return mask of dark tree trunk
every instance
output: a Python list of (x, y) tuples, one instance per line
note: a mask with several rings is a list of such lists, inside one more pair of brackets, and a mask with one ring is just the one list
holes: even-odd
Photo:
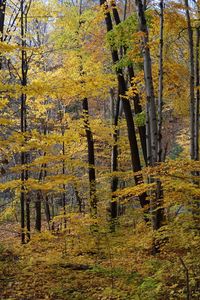
[(194, 48), (193, 35), (193, 31), (191, 23), (188, 0), (185, 0), (186, 14), (187, 23), (188, 35), (188, 40), (189, 56), (190, 76), (190, 136), (190, 151), (191, 159), (194, 159), (195, 153), (194, 148), (195, 150), (195, 92), (194, 88), (195, 84), (195, 79), (194, 60)]
[(194, 159), (198, 161), (199, 159), (199, 111), (200, 93), (200, 89), (199, 87), (200, 83), (199, 76), (200, 70), (199, 66), (200, 54), (199, 56), (200, 50), (200, 27), (196, 28), (196, 51), (195, 60), (196, 64), (195, 68), (196, 82), (196, 96), (195, 115), (195, 131), (194, 150)]
[(35, 210), (36, 214), (35, 219), (35, 229), (39, 232), (41, 232), (41, 203), (42, 199), (41, 192), (38, 192), (37, 194), (37, 198), (35, 202)]
[[(63, 209), (64, 221), (64, 229), (66, 229), (66, 215), (65, 217), (66, 213), (66, 186), (67, 185), (63, 184), (63, 191), (64, 189), (62, 196), (62, 205)], [(65, 175), (65, 165), (64, 158), (63, 159), (62, 174)], [(63, 150), (62, 148), (63, 157), (65, 154), (65, 144), (63, 141)], [(64, 130), (62, 133), (63, 137), (64, 135)]]
[[(37, 193), (37, 197), (35, 203), (35, 229), (39, 232), (41, 232), (42, 216), (41, 210), (42, 208), (41, 204), (43, 199), (42, 191), (38, 191)], [(43, 178), (44, 178), (47, 176), (46, 167), (46, 163), (45, 163), (41, 165), (41, 168), (38, 179), (38, 182), (41, 182)], [(47, 195), (45, 198), (45, 210), (48, 226), (50, 226), (50, 212)], [(44, 132), (45, 136), (47, 131), (45, 126)], [(44, 154), (45, 157), (46, 153), (46, 151)], [(43, 170), (44, 167), (44, 172)]]
[(88, 99), (84, 98), (82, 102), (83, 111), (84, 123), (87, 141), (88, 155), (88, 170), (89, 176), (90, 196), (90, 201), (91, 215), (96, 218), (97, 212), (97, 206), (96, 187), (96, 183), (95, 164), (94, 145), (93, 136), (90, 126), (89, 119), (88, 103)]
[[(27, 242), (29, 242), (31, 237), (31, 233), (30, 235), (31, 229), (30, 213), (30, 200), (29, 193), (27, 193), (26, 196), (26, 219), (27, 235), (26, 233), (27, 238)], [(28, 170), (26, 170), (25, 173), (25, 180), (28, 180)], [(28, 163), (28, 156), (26, 153), (26, 163)]]
[(5, 14), (6, 4), (6, 0), (0, 0), (0, 32), (1, 36), (0, 37), (0, 41), (3, 42), (3, 34), (4, 30)]
[[(158, 96), (158, 146), (157, 161), (160, 162), (163, 160), (162, 137), (162, 133), (163, 109), (163, 40), (164, 18), (164, 0), (160, 0), (160, 33), (159, 54), (159, 71)], [(154, 230), (158, 230), (162, 225), (164, 218), (164, 209), (162, 208), (163, 204), (163, 190), (161, 181), (158, 178), (157, 182), (156, 195), (156, 208), (154, 224)]]
[[(41, 207), (42, 197), (42, 193), (43, 192), (39, 191), (38, 190), (37, 195), (35, 202), (35, 227), (36, 231), (41, 232)], [(42, 168), (45, 167), (45, 164), (41, 166), (41, 168), (39, 175), (38, 182), (41, 182), (43, 175), (43, 170)]]
[(163, 5), (164, 6), (163, 0), (161, 0), (160, 3), (160, 34), (159, 53), (159, 79), (158, 98), (158, 157), (157, 159), (160, 163), (162, 160), (162, 136), (162, 120), (163, 100), (163, 37), (164, 17)]
[[(139, 154), (136, 136), (134, 123), (130, 104), (129, 100), (128, 100), (122, 97), (125, 96), (127, 89), (125, 80), (123, 74), (122, 69), (118, 68), (119, 69), (116, 69), (117, 80), (118, 78), (119, 94), (120, 94), (124, 112), (126, 120), (128, 133), (128, 137), (130, 146), (131, 154), (132, 167), (134, 172), (137, 172), (141, 170), (141, 167)], [(109, 12), (105, 12), (105, 20), (107, 28), (107, 32), (111, 31), (113, 28), (112, 23), (111, 16)], [(146, 198), (146, 193), (143, 193), (139, 198), (141, 206), (143, 207), (149, 203), (149, 202)], [(115, 49), (111, 49), (111, 53), (113, 62), (114, 64), (118, 62), (119, 60), (118, 53)], [(136, 185), (142, 183), (143, 179), (141, 175), (134, 176), (134, 177)], [(100, 5), (105, 5), (105, 0), (100, 0)]]
[(149, 159), (148, 165), (154, 165), (157, 161), (157, 126), (156, 109), (154, 92), (152, 74), (152, 68), (150, 50), (148, 44), (149, 41), (148, 36), (148, 30), (144, 11), (144, 7), (142, 1), (140, 0), (136, 0), (136, 4), (138, 8), (138, 14), (140, 29), (140, 31), (144, 33), (143, 42), (143, 52), (142, 50), (144, 61), (144, 70), (145, 84), (147, 100), (148, 108), (148, 114), (147, 118), (149, 118), (149, 135), (150, 141), (146, 142), (152, 146), (148, 149), (151, 152), (146, 154)]
[(49, 204), (48, 197), (47, 195), (44, 200), (45, 201), (44, 205), (45, 209), (46, 220), (48, 225), (48, 229), (51, 230), (50, 221), (51, 223), (51, 216)]
[[(5, 16), (6, 4), (6, 0), (0, 0), (0, 41), (3, 42), (3, 41), (4, 35), (3, 37), (4, 30)], [(2, 57), (0, 52), (0, 71), (2, 68)]]
[[(141, 143), (143, 154), (144, 160), (147, 165), (147, 158), (146, 139), (146, 132), (145, 125), (141, 125), (143, 126), (138, 126), (138, 129)], [(140, 114), (142, 111), (142, 106), (141, 106), (139, 97), (138, 93), (133, 96), (134, 109), (135, 113), (136, 114)], [(112, 1), (112, 7), (113, 15), (116, 25), (120, 24), (121, 22), (118, 11), (116, 6), (115, 1)], [(132, 79), (135, 77), (133, 65), (129, 65), (128, 68), (128, 72), (131, 85), (132, 87)], [(124, 46), (124, 52), (125, 54), (127, 50)]]
[[(118, 127), (117, 129), (119, 119), (120, 103), (120, 96), (118, 95), (116, 106), (116, 110), (115, 112), (113, 125), (115, 126), (113, 137), (114, 144), (112, 149), (111, 166), (111, 172), (116, 172), (118, 169), (118, 145), (117, 145), (119, 133)], [(111, 184), (112, 200), (110, 205), (111, 223), (111, 231), (114, 231), (115, 229), (115, 223), (117, 216), (117, 202), (116, 197), (114, 194), (114, 193), (117, 189), (118, 185), (118, 178), (115, 174), (112, 178)]]
[[(23, 49), (26, 45), (25, 38), (24, 40), (25, 34), (24, 13), (24, 0), (21, 0), (21, 42), (22, 46), (21, 57), (21, 73), (22, 71), (21, 83), (23, 87), (26, 86), (27, 82), (27, 72), (26, 55), (26, 51)], [(23, 245), (25, 242), (25, 203), (26, 199), (25, 194), (25, 182), (27, 178), (27, 174), (25, 170), (22, 170), (21, 175), (21, 194), (20, 198), (21, 208), (21, 241)], [(21, 132), (23, 135), (26, 131), (26, 95), (23, 93), (21, 96)], [(23, 152), (21, 152), (21, 164), (22, 166), (26, 164), (26, 154), (23, 150)]]
[[(136, 4), (138, 9), (138, 14), (140, 31), (144, 33), (143, 40), (143, 50), (142, 52), (144, 60), (144, 74), (146, 94), (147, 98), (146, 108), (146, 128), (147, 158), (149, 166), (154, 166), (157, 162), (161, 160), (161, 139), (162, 117), (162, 101), (163, 79), (163, 13), (163, 0), (161, 0), (160, 5), (160, 46), (159, 71), (159, 100), (158, 102), (159, 122), (157, 125), (156, 106), (154, 92), (152, 73), (152, 67), (150, 51), (148, 43), (149, 43), (149, 38), (144, 6), (141, 0), (136, 0)], [(152, 226), (154, 230), (158, 230), (162, 225), (164, 217), (164, 212), (162, 207), (163, 197), (163, 192), (162, 185), (159, 179), (156, 182), (155, 200), (151, 200), (150, 207), (152, 214)], [(149, 176), (149, 182), (153, 182), (156, 180), (151, 176)], [(157, 252), (159, 250), (153, 245), (153, 253)]]
[(83, 211), (83, 203), (81, 197), (80, 197), (77, 189), (75, 185), (74, 187), (74, 191), (77, 203), (78, 203), (79, 212), (82, 213)]
[[(145, 125), (140, 125), (142, 126), (138, 126), (138, 129), (141, 143), (143, 154), (144, 159), (146, 166), (147, 164), (147, 154), (146, 137), (146, 130)], [(136, 115), (141, 113), (143, 112), (142, 107), (140, 103), (140, 99), (138, 94), (133, 95), (134, 109)], [(133, 66), (129, 66), (128, 68), (129, 76), (131, 83), (132, 86), (132, 79), (135, 77), (134, 72)]]

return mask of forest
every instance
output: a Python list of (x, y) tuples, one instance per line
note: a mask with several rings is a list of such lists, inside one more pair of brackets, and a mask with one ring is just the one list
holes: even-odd
[(199, 151), (200, 51), (200, 0), (99, 0), (0, 0), (0, 300), (9, 300), (196, 300), (200, 299), (200, 177)]

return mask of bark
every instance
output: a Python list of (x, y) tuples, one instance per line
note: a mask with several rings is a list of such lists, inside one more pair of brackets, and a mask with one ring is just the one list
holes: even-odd
[(181, 257), (179, 257), (181, 263), (184, 269), (186, 277), (186, 290), (187, 292), (186, 299), (189, 300), (191, 299), (190, 286), (189, 270), (188, 269), (185, 263)]
[(49, 206), (48, 196), (46, 196), (45, 199), (45, 213), (48, 226), (49, 230), (51, 229), (50, 225), (51, 219), (50, 207)]
[[(36, 231), (41, 232), (41, 207), (42, 197), (42, 193), (43, 192), (39, 191), (37, 193), (37, 198), (35, 202), (35, 227)], [(45, 164), (42, 164), (41, 169), (39, 175), (38, 182), (41, 182), (43, 175), (43, 167), (47, 167), (46, 166)], [(45, 154), (44, 155), (45, 157)]]
[(143, 52), (142, 50), (144, 61), (144, 70), (145, 84), (146, 92), (148, 107), (149, 115), (150, 143), (151, 146), (149, 150), (150, 151), (147, 155), (149, 159), (149, 165), (154, 165), (157, 161), (157, 128), (156, 109), (154, 92), (152, 74), (152, 67), (150, 51), (148, 44), (149, 41), (148, 36), (148, 31), (144, 10), (143, 4), (141, 0), (136, 0), (136, 4), (138, 9), (138, 14), (140, 30), (143, 34)]
[[(63, 209), (64, 221), (64, 229), (66, 229), (66, 216), (65, 218), (66, 212), (66, 196), (65, 189), (66, 191), (66, 186), (67, 185), (63, 184), (63, 191), (64, 189), (62, 196), (62, 205)], [(63, 158), (62, 174), (65, 175), (65, 163)], [(63, 145), (61, 146), (63, 146), (62, 151), (64, 157), (65, 154), (65, 144), (63, 141)], [(64, 136), (64, 131), (63, 129), (62, 135)]]
[(163, 0), (161, 0), (160, 3), (160, 34), (159, 53), (159, 74), (158, 101), (158, 157), (157, 159), (160, 163), (162, 160), (162, 123), (163, 119), (162, 119), (163, 99), (163, 36), (164, 18), (163, 6), (164, 6)]
[[(163, 97), (163, 41), (164, 19), (164, 0), (160, 0), (160, 33), (159, 54), (159, 72), (158, 76), (159, 80), (158, 85), (158, 146), (157, 161), (160, 162), (163, 160), (162, 138), (162, 125)], [(153, 224), (154, 224), (154, 230), (158, 230), (162, 225), (164, 217), (164, 209), (162, 208), (163, 202), (163, 190), (161, 181), (158, 178), (157, 182), (156, 195), (156, 209), (155, 216)]]
[[(142, 126), (138, 126), (138, 129), (141, 143), (143, 154), (144, 160), (147, 165), (147, 154), (146, 143), (146, 139), (145, 126), (144, 125)], [(140, 114), (142, 111), (142, 106), (141, 106), (139, 97), (138, 93), (133, 96), (134, 109), (135, 113), (136, 114)], [(120, 24), (121, 22), (118, 11), (114, 0), (111, 4), (112, 6), (113, 15), (116, 25)], [(135, 77), (133, 65), (129, 65), (128, 68), (129, 80), (130, 78), (131, 85), (132, 87), (132, 79)], [(125, 54), (127, 50), (125, 46), (124, 48), (124, 52)]]
[[(31, 228), (30, 213), (30, 200), (29, 193), (27, 193), (26, 196), (26, 224), (27, 232), (26, 236), (27, 238), (27, 242), (29, 242), (31, 237)], [(25, 173), (25, 180), (28, 180), (28, 170), (26, 170)], [(28, 163), (28, 156), (26, 153), (26, 163)]]
[(79, 195), (78, 191), (76, 186), (74, 184), (74, 191), (77, 203), (78, 203), (79, 212), (82, 213), (84, 209), (83, 204), (83, 202), (80, 196)]
[(35, 220), (35, 227), (36, 231), (41, 232), (41, 203), (42, 199), (41, 192), (38, 192), (37, 194), (37, 198), (35, 204), (35, 213), (36, 211)]
[[(146, 165), (147, 165), (147, 153), (146, 136), (146, 130), (145, 125), (140, 125), (142, 126), (138, 126), (138, 128), (140, 139), (141, 144), (143, 153), (144, 160)], [(138, 95), (138, 93), (133, 96), (134, 110), (136, 115), (141, 113), (143, 112), (142, 107), (140, 103), (139, 93)], [(132, 80), (135, 76), (133, 67), (132, 65), (128, 67), (128, 69), (129, 77), (131, 82), (131, 86), (133, 85), (132, 82)]]
[[(6, 1), (7, 0), (0, 0), (0, 41), (3, 42), (4, 27), (5, 19), (6, 2)], [(2, 68), (2, 57), (0, 53), (0, 71)]]
[[(127, 90), (126, 83), (124, 78), (122, 69), (118, 68), (119, 69), (116, 69), (117, 80), (118, 78), (119, 94), (120, 94), (124, 112), (126, 120), (128, 133), (128, 137), (130, 146), (131, 153), (132, 167), (134, 172), (137, 172), (141, 170), (141, 166), (138, 148), (134, 123), (130, 104), (129, 100), (125, 99), (124, 97)], [(110, 13), (108, 11), (105, 11), (105, 20), (107, 29), (107, 33), (113, 29), (111, 17)], [(115, 65), (119, 60), (118, 53), (115, 49), (111, 49), (111, 53), (113, 62)], [(141, 206), (143, 207), (149, 203), (146, 199), (146, 193), (143, 193), (139, 198)], [(136, 185), (142, 183), (143, 179), (141, 175), (137, 176), (134, 176), (135, 181)], [(108, 8), (105, 2), (105, 0), (100, 0), (100, 5), (105, 7), (106, 10)]]
[(6, 0), (0, 0), (0, 35), (1, 35), (0, 37), (0, 41), (3, 42), (3, 34), (4, 30), (5, 14), (6, 4)]
[[(117, 127), (118, 126), (120, 107), (120, 97), (118, 94), (118, 97), (116, 107), (116, 111), (114, 116), (114, 120), (113, 124), (115, 128), (113, 136), (113, 140), (114, 144), (112, 149), (111, 166), (111, 172), (116, 172), (118, 169), (118, 147), (117, 143), (118, 141), (119, 131)], [(118, 178), (115, 174), (112, 178), (111, 184), (112, 200), (110, 205), (111, 221), (111, 230), (114, 231), (115, 229), (115, 221), (117, 217), (118, 213), (117, 212), (117, 203), (116, 196), (114, 196), (114, 192), (117, 190), (118, 184)]]
[(195, 140), (195, 92), (194, 88), (195, 84), (195, 78), (194, 59), (194, 49), (193, 34), (193, 30), (192, 28), (190, 14), (189, 9), (188, 0), (185, 0), (186, 17), (187, 21), (188, 37), (189, 58), (190, 74), (190, 136), (190, 153), (191, 159), (194, 159), (195, 155), (194, 156)]
[[(160, 5), (160, 36), (159, 59), (159, 88), (158, 111), (158, 125), (157, 123), (156, 110), (156, 106), (154, 92), (152, 73), (152, 65), (150, 51), (148, 43), (149, 43), (148, 30), (145, 14), (145, 9), (141, 0), (136, 0), (136, 3), (138, 11), (139, 24), (140, 30), (143, 34), (143, 51), (142, 51), (144, 62), (144, 72), (146, 95), (147, 99), (146, 110), (146, 128), (147, 158), (149, 166), (154, 166), (156, 162), (161, 161), (162, 149), (162, 138), (161, 134), (162, 124), (162, 109), (163, 103), (162, 99), (163, 89), (163, 19), (163, 0), (161, 0)], [(159, 179), (155, 181), (156, 183), (155, 199), (152, 199), (150, 204), (152, 215), (152, 226), (154, 230), (158, 230), (162, 225), (164, 216), (164, 212), (162, 207), (163, 197), (163, 192), (162, 185)], [(153, 247), (153, 252), (160, 251), (154, 245)], [(149, 182), (154, 182), (154, 178), (149, 177)]]
[(196, 85), (196, 93), (195, 118), (195, 130), (194, 149), (194, 159), (198, 161), (199, 159), (199, 109), (200, 95), (200, 91), (199, 84), (200, 86), (199, 74), (200, 70), (199, 66), (200, 54), (199, 56), (200, 50), (200, 27), (196, 28), (196, 50), (195, 61), (196, 67), (195, 65)]
[(89, 119), (88, 103), (88, 99), (84, 98), (82, 102), (84, 121), (84, 123), (87, 141), (88, 155), (88, 169), (89, 177), (90, 195), (90, 199), (91, 215), (96, 218), (97, 212), (97, 206), (96, 187), (96, 183), (95, 164), (94, 145), (93, 136), (90, 126)]
[[(25, 180), (27, 179), (26, 172), (25, 170), (22, 170), (21, 175), (21, 194), (20, 198), (21, 210), (21, 241), (23, 245), (25, 242), (25, 200), (26, 202), (25, 193)], [(26, 131), (26, 95), (22, 92), (21, 99), (21, 132), (23, 135)], [(22, 74), (21, 81), (22, 86), (26, 86), (27, 82), (26, 61), (26, 53), (24, 49), (22, 48), (21, 55), (21, 70)], [(21, 0), (21, 38), (22, 42), (21, 43), (24, 48), (26, 44), (24, 38), (25, 34), (24, 15), (24, 0)], [(26, 163), (26, 154), (23, 150), (23, 152), (21, 152), (21, 162), (22, 168)]]

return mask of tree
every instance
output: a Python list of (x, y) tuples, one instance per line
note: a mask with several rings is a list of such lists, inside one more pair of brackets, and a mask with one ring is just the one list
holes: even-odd
[(148, 165), (154, 166), (157, 161), (157, 142), (158, 138), (157, 133), (157, 124), (156, 109), (154, 91), (152, 73), (152, 68), (150, 50), (148, 45), (149, 39), (148, 29), (144, 12), (144, 7), (141, 0), (137, 0), (136, 4), (138, 8), (138, 15), (140, 27), (140, 30), (143, 34), (143, 50), (142, 50), (144, 61), (144, 68), (145, 84), (147, 100), (146, 119), (146, 129), (147, 143), (147, 155)]
[(190, 126), (191, 126), (190, 130), (191, 138), (190, 136), (191, 141), (190, 148), (190, 154), (192, 159), (194, 159), (195, 154), (195, 94), (194, 90), (195, 82), (194, 84), (195, 78), (194, 59), (194, 49), (193, 34), (193, 30), (192, 28), (190, 14), (189, 9), (188, 0), (185, 0), (186, 14), (187, 21), (188, 39), (189, 56), (190, 72), (190, 118), (191, 118), (190, 122)]
[[(116, 72), (118, 83), (119, 95), (120, 95), (126, 120), (127, 125), (128, 135), (131, 153), (131, 156), (133, 172), (137, 172), (141, 170), (141, 166), (138, 148), (135, 130), (135, 127), (132, 115), (131, 108), (129, 100), (125, 99), (126, 92), (127, 90), (126, 83), (124, 78), (122, 69), (118, 68), (117, 70), (116, 68)], [(105, 1), (100, 1), (100, 5), (105, 9), (105, 19), (107, 30), (107, 32), (109, 32), (113, 29), (111, 17), (110, 13), (106, 10), (108, 10), (108, 6), (107, 6)], [(113, 64), (116, 64), (119, 60), (117, 50), (111, 48), (111, 52)], [(141, 206), (143, 207), (149, 203), (146, 199), (146, 195), (145, 193), (139, 196)], [(138, 176), (134, 176), (136, 184), (140, 184), (143, 181), (140, 175)]]

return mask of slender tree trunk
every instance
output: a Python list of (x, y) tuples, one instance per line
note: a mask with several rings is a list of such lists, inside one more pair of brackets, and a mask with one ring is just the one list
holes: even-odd
[[(158, 146), (157, 161), (160, 162), (163, 160), (162, 138), (162, 122), (163, 100), (163, 41), (164, 19), (164, 0), (160, 0), (160, 33), (159, 54), (159, 72), (158, 76), (159, 80), (158, 85)], [(163, 190), (161, 181), (158, 178), (157, 182), (156, 193), (156, 204), (157, 208), (155, 214), (154, 223), (153, 221), (154, 226), (154, 230), (158, 230), (162, 225), (164, 217), (164, 211), (162, 207), (163, 201)]]
[(148, 105), (149, 117), (150, 139), (151, 137), (150, 143), (151, 145), (150, 152), (148, 155), (150, 159), (150, 165), (154, 165), (157, 161), (157, 126), (156, 109), (154, 92), (152, 74), (152, 68), (150, 50), (148, 44), (149, 39), (148, 38), (148, 30), (146, 22), (142, 0), (136, 0), (136, 4), (138, 8), (138, 14), (140, 30), (144, 34), (143, 37), (143, 47), (144, 69), (145, 84), (147, 100)]
[[(42, 194), (42, 193), (43, 192), (39, 191), (38, 190), (37, 195), (35, 203), (35, 227), (36, 231), (41, 232), (41, 223), (42, 225), (41, 218), (42, 217), (41, 210)], [(46, 177), (43, 174), (43, 166), (45, 169), (46, 165), (47, 164), (43, 164), (42, 163), (41, 168), (39, 175), (38, 182), (41, 182), (43, 177), (43, 176)], [(44, 155), (45, 157), (45, 154)]]
[[(66, 186), (67, 185), (63, 184), (63, 191), (64, 189), (62, 196), (62, 205), (63, 209), (64, 221), (64, 229), (66, 229)], [(62, 174), (65, 175), (65, 166), (64, 157), (63, 159)], [(63, 142), (62, 149), (63, 157), (65, 154), (65, 142)], [(63, 129), (62, 135), (64, 136), (64, 131)]]
[(146, 106), (146, 139), (147, 155), (147, 164), (148, 166), (151, 165), (151, 139), (150, 122), (149, 107), (149, 103), (147, 101)]
[(163, 38), (164, 18), (164, 13), (163, 11), (164, 1), (162, 0), (160, 2), (160, 34), (159, 53), (159, 74), (158, 101), (158, 155), (157, 159), (160, 163), (162, 160), (162, 123), (163, 119), (162, 119), (163, 99)]
[[(144, 160), (147, 165), (147, 157), (146, 140), (145, 125), (142, 126), (138, 126), (138, 129), (141, 143), (143, 154)], [(141, 107), (139, 96), (137, 92), (133, 97), (134, 108), (135, 114), (140, 114), (142, 111), (142, 105)], [(120, 24), (121, 22), (118, 11), (116, 5), (115, 1), (112, 1), (111, 3), (112, 7), (113, 15), (116, 25)], [(133, 65), (129, 65), (128, 68), (128, 72), (131, 84), (132, 87), (133, 83), (132, 85), (132, 79), (135, 77)], [(125, 54), (127, 50), (124, 46), (124, 52)]]
[[(31, 227), (30, 212), (30, 200), (29, 193), (27, 193), (26, 196), (26, 219), (27, 235), (26, 233), (27, 238), (27, 242), (29, 242), (31, 237), (30, 231), (31, 233)], [(28, 170), (26, 170), (25, 173), (25, 179), (27, 182), (28, 178)], [(26, 152), (26, 156), (25, 158), (27, 164), (28, 162), (28, 155)]]
[(36, 231), (41, 232), (41, 206), (42, 196), (40, 190), (37, 194), (37, 198), (35, 202), (35, 214), (36, 212), (35, 219), (35, 227)]
[(195, 78), (194, 59), (194, 48), (193, 35), (193, 31), (191, 23), (188, 0), (184, 0), (185, 2), (186, 15), (188, 31), (188, 40), (189, 54), (190, 74), (190, 136), (190, 151), (191, 159), (195, 159), (195, 150), (194, 152), (195, 146), (195, 92), (194, 88), (195, 84)]
[(74, 192), (76, 199), (76, 200), (78, 204), (79, 212), (82, 213), (84, 208), (83, 206), (83, 202), (80, 196), (79, 195), (78, 191), (76, 186), (74, 185), (73, 189), (74, 187)]
[(45, 200), (44, 206), (45, 210), (46, 220), (48, 225), (48, 229), (51, 230), (50, 221), (51, 223), (51, 216), (49, 204), (48, 196), (45, 196), (44, 202)]
[(6, 4), (6, 0), (0, 0), (0, 35), (1, 35), (0, 37), (0, 41), (3, 42), (3, 34), (4, 30), (5, 14)]
[(199, 76), (200, 70), (199, 66), (200, 54), (199, 56), (200, 50), (200, 27), (196, 28), (196, 50), (195, 61), (196, 67), (195, 65), (196, 85), (196, 93), (195, 118), (195, 138), (194, 145), (195, 143), (194, 154), (194, 159), (198, 161), (199, 159), (199, 111), (200, 93), (200, 86), (199, 88), (200, 83)]
[[(52, 229), (53, 231), (53, 223), (51, 227), (50, 224), (50, 223), (53, 217), (51, 217), (51, 215), (49, 203), (49, 199), (47, 195), (45, 195), (44, 200), (44, 205), (46, 218), (48, 225), (49, 230)], [(44, 173), (44, 179), (47, 175), (46, 165), (45, 163), (44, 168), (45, 168)], [(47, 129), (46, 127), (44, 133), (47, 134)]]
[[(144, 160), (146, 165), (147, 165), (147, 153), (146, 136), (146, 130), (145, 125), (139, 125), (138, 128), (140, 139), (141, 144), (143, 153)], [(140, 103), (140, 101), (139, 94), (137, 93), (133, 96), (134, 110), (136, 115), (139, 114), (140, 114), (143, 112), (142, 107)], [(131, 82), (131, 86), (133, 86), (132, 79), (135, 77), (134, 72), (133, 66), (132, 65), (128, 67), (129, 77)]]
[(93, 136), (90, 126), (89, 119), (88, 103), (88, 99), (84, 98), (82, 102), (84, 121), (84, 123), (87, 141), (88, 155), (88, 169), (89, 177), (90, 195), (90, 199), (91, 215), (96, 218), (97, 212), (97, 206), (96, 187), (96, 183), (95, 164), (94, 145)]
[[(130, 104), (129, 100), (128, 100), (122, 97), (125, 96), (127, 90), (126, 83), (124, 78), (122, 69), (118, 68), (117, 70), (116, 68), (116, 73), (118, 81), (119, 89), (119, 94), (120, 94), (124, 112), (127, 125), (129, 143), (130, 145), (131, 154), (132, 166), (134, 172), (137, 172), (141, 170), (141, 166), (138, 148), (136, 136), (134, 123)], [(110, 13), (107, 10), (105, 13), (105, 20), (107, 28), (107, 32), (111, 31), (113, 29), (111, 17)], [(146, 198), (146, 193), (143, 193), (139, 198), (141, 206), (143, 207), (149, 203), (149, 202)], [(118, 62), (119, 60), (118, 53), (115, 49), (111, 49), (111, 53), (113, 62), (114, 64)], [(141, 175), (137, 176), (134, 176), (135, 181), (136, 185), (142, 183), (143, 179)], [(101, 6), (105, 6), (106, 10), (108, 8), (106, 4), (105, 0), (100, 0), (100, 4)]]
[[(21, 37), (22, 43), (21, 41), (22, 46), (21, 57), (21, 70), (22, 74), (21, 83), (23, 87), (26, 86), (27, 82), (27, 75), (26, 56), (26, 52), (24, 49), (25, 45), (26, 46), (25, 38), (25, 34), (24, 13), (24, 0), (21, 0)], [(23, 169), (21, 173), (21, 185), (22, 183), (20, 200), (21, 206), (21, 241), (23, 245), (25, 242), (25, 203), (26, 199), (25, 194), (25, 182), (27, 178), (27, 175), (26, 170)], [(21, 98), (21, 132), (23, 135), (26, 131), (26, 94), (22, 93)], [(23, 150), (21, 153), (21, 162), (22, 168), (26, 163), (26, 154)]]
[[(156, 106), (154, 92), (152, 73), (152, 67), (150, 51), (148, 43), (149, 42), (148, 31), (145, 14), (145, 10), (143, 5), (142, 0), (136, 0), (136, 4), (138, 9), (138, 14), (140, 30), (143, 34), (143, 49), (144, 69), (144, 73), (146, 93), (147, 98), (146, 111), (146, 120), (147, 154), (148, 166), (154, 166), (157, 161), (161, 161), (161, 156), (162, 152), (161, 143), (162, 116), (162, 108), (163, 74), (163, 0), (161, 0), (160, 5), (160, 30), (159, 69), (159, 89), (158, 112), (158, 125), (157, 123), (156, 110)], [(150, 206), (152, 214), (152, 226), (154, 230), (159, 229), (162, 225), (164, 216), (163, 207), (162, 209), (163, 194), (162, 185), (159, 179), (155, 181), (156, 183), (155, 199), (152, 198)], [(154, 244), (153, 249), (153, 254), (160, 250), (158, 250)], [(155, 182), (151, 175), (149, 178), (149, 182)]]
[[(5, 22), (5, 16), (6, 4), (6, 0), (0, 0), (0, 41), (3, 42), (4, 24)], [(0, 52), (0, 71), (2, 68), (2, 57)]]
[[(116, 172), (118, 169), (118, 146), (117, 141), (118, 143), (119, 129), (116, 127), (118, 126), (120, 107), (120, 96), (118, 95), (116, 106), (116, 110), (114, 116), (113, 124), (115, 128), (114, 130), (113, 139), (114, 144), (112, 148), (111, 165), (111, 172)], [(117, 202), (116, 197), (114, 194), (114, 193), (117, 189), (118, 185), (118, 178), (115, 174), (112, 178), (111, 184), (112, 200), (110, 205), (111, 221), (111, 230), (114, 231), (115, 231), (115, 223), (117, 216)]]

